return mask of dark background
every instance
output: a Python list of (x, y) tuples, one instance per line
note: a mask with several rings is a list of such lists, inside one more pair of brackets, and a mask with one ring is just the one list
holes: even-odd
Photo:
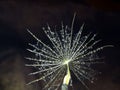
[[(103, 65), (99, 65), (98, 69), (102, 72), (102, 74), (97, 76), (98, 80), (95, 81), (95, 84), (88, 84), (90, 90), (120, 90), (120, 30), (120, 4), (119, 0), (26, 0), (22, 1), (16, 0), (1, 0), (0, 3), (0, 90), (39, 90), (42, 85), (37, 83), (26, 87), (26, 83), (36, 77), (30, 77), (26, 75), (32, 71), (33, 70), (24, 66), (24, 64), (28, 61), (23, 58), (28, 55), (30, 54), (26, 51), (26, 48), (29, 48), (28, 43), (35, 43), (35, 41), (26, 30), (28, 28), (32, 32), (39, 38), (43, 40), (43, 41), (46, 40), (45, 36), (41, 28), (47, 24), (45, 23), (48, 23), (52, 26), (56, 26), (54, 25), (60, 26), (62, 20), (63, 21), (65, 25), (66, 24), (70, 26), (71, 24), (72, 19), (75, 12), (77, 13), (74, 27), (74, 29), (76, 33), (84, 21), (85, 23), (84, 32), (89, 32), (91, 31), (95, 33), (98, 33), (98, 38), (102, 39), (102, 45), (109, 44), (114, 45), (114, 47), (112, 48), (107, 48), (102, 51), (102, 56), (106, 56), (104, 60), (105, 64)], [(74, 86), (75, 90), (80, 90), (80, 86), (78, 81), (74, 80)]]

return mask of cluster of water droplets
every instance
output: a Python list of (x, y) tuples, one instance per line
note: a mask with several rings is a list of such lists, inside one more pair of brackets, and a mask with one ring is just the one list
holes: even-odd
[[(43, 29), (43, 30), (50, 41), (51, 43), (51, 45), (46, 44), (35, 36), (35, 35), (28, 30), (29, 33), (37, 40), (37, 44), (34, 45), (29, 43), (29, 45), (33, 47), (33, 49), (26, 49), (35, 55), (35, 58), (31, 57), (27, 57), (25, 58), (29, 60), (34, 62), (31, 64), (26, 64), (26, 66), (28, 66), (36, 68), (37, 71), (30, 73), (30, 75), (35, 75), (37, 74), (41, 77), (28, 83), (29, 84), (31, 84), (41, 80), (45, 82), (45, 85), (43, 89), (48, 90), (58, 90), (61, 86), (63, 82), (63, 79), (66, 74), (67, 69), (66, 66), (65, 62), (68, 60), (69, 61), (68, 64), (70, 68), (70, 72), (74, 72), (73, 73), (82, 84), (87, 88), (87, 86), (84, 81), (85, 79), (91, 81), (89, 82), (93, 82), (94, 77), (95, 73), (95, 70), (91, 68), (91, 64), (99, 63), (99, 58), (96, 53), (106, 47), (111, 47), (111, 45), (106, 45), (101, 47), (97, 47), (96, 49), (95, 45), (99, 43), (102, 40), (95, 40), (96, 34), (89, 33), (89, 34), (83, 36), (82, 33), (84, 25), (84, 24), (81, 26), (79, 31), (74, 36), (73, 33), (73, 28), (75, 16), (74, 15), (71, 27), (65, 26), (64, 26), (62, 22), (61, 27), (61, 31), (51, 30), (51, 28), (48, 24), (46, 29), (44, 26)], [(72, 77), (71, 76), (71, 81), (72, 81)], [(72, 86), (72, 82), (71, 83)]]

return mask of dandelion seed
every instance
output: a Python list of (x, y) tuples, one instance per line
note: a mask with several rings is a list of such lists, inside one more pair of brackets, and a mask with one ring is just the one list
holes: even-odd
[[(95, 71), (91, 68), (91, 64), (99, 63), (98, 59), (99, 60), (100, 58), (95, 54), (99, 51), (106, 47), (112, 47), (112, 45), (106, 45), (101, 47), (95, 48), (94, 46), (102, 40), (95, 40), (96, 34), (94, 34), (92, 35), (91, 33), (84, 36), (82, 34), (84, 23), (80, 28), (80, 29), (76, 35), (73, 35), (74, 30), (73, 29), (74, 22), (75, 18), (75, 14), (74, 16), (71, 27), (70, 28), (66, 25), (65, 27), (62, 22), (61, 29), (59, 32), (51, 30), (51, 29), (49, 25), (47, 25), (47, 28), (43, 27), (43, 31), (44, 31), (46, 35), (49, 39), (52, 45), (50, 46), (46, 44), (36, 37), (33, 33), (28, 30), (29, 33), (36, 39), (37, 43), (36, 45), (30, 44), (29, 45), (33, 47), (33, 50), (29, 49), (26, 49), (30, 52), (36, 55), (36, 58), (29, 57), (25, 58), (34, 62), (31, 64), (26, 64), (26, 66), (36, 68), (38, 69), (38, 71), (30, 73), (29, 75), (34, 75), (39, 74), (40, 76), (41, 77), (28, 83), (29, 84), (30, 84), (43, 80), (46, 84), (43, 89), (54, 90), (58, 90), (63, 82), (63, 78), (64, 78), (67, 72), (68, 67), (69, 69), (69, 73), (73, 72), (74, 74), (81, 83), (87, 88), (88, 88), (84, 81), (84, 79), (88, 80), (91, 82), (93, 82)], [(71, 79), (72, 81), (72, 76)]]

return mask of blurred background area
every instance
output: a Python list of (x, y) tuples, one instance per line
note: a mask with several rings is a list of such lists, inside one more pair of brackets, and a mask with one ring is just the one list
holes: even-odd
[[(78, 31), (83, 22), (85, 23), (84, 32), (89, 32), (98, 33), (98, 38), (102, 39), (102, 44), (100, 45), (110, 44), (115, 46), (112, 48), (108, 48), (104, 49), (101, 53), (105, 58), (104, 60), (105, 64), (101, 65), (99, 65), (97, 69), (102, 72), (102, 74), (97, 76), (98, 80), (95, 81), (95, 84), (88, 84), (90, 90), (120, 90), (120, 1), (118, 0), (26, 0), (22, 1), (16, 0), (1, 0), (0, 3), (0, 90), (41, 90), (42, 84), (43, 83), (37, 83), (27, 86), (26, 83), (36, 78), (35, 76), (28, 76), (28, 73), (32, 72), (32, 68), (25, 67), (25, 63), (29, 62), (23, 58), (30, 55), (30, 53), (25, 49), (30, 48), (27, 43), (36, 43), (36, 42), (33, 38), (27, 31), (28, 28), (31, 32), (32, 32), (39, 38), (47, 43), (45, 34), (42, 30), (42, 27), (46, 26), (47, 22), (52, 27), (56, 25), (60, 27), (62, 20), (66, 26), (66, 24), (70, 26), (71, 24), (72, 19), (75, 12), (77, 13), (74, 26), (74, 32)], [(81, 90), (79, 89), (85, 90), (83, 86), (80, 86), (79, 82), (75, 80), (73, 81), (75, 90)]]

